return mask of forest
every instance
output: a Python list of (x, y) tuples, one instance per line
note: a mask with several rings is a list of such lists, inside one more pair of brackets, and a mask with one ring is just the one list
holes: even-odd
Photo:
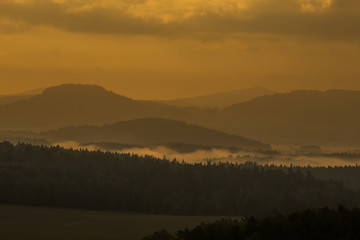
[(294, 240), (313, 239), (335, 240), (344, 239), (359, 239), (360, 233), (360, 210), (356, 208), (350, 210), (340, 205), (335, 209), (325, 208), (304, 210), (285, 215), (274, 212), (264, 217), (249, 217), (242, 220), (226, 219), (219, 220), (213, 223), (203, 223), (192, 229), (187, 228), (177, 231), (174, 235), (165, 230), (158, 231), (147, 237), (144, 237), (143, 240), (216, 240), (220, 239), (233, 240), (247, 239), (252, 240), (267, 240), (290, 239)]
[(350, 190), (341, 183), (333, 180), (319, 180), (309, 171), (305, 171), (292, 167), (287, 168), (270, 165), (220, 163), (191, 164), (174, 160), (160, 159), (150, 156), (143, 156), (96, 151), (65, 149), (58, 146), (47, 147), (20, 143), (16, 145), (4, 141), (0, 146), (0, 203), (89, 209), (99, 210), (140, 212), (154, 214), (238, 216), (264, 215), (275, 209), (282, 213), (286, 213), (307, 208), (327, 207), (334, 207), (340, 204), (349, 207), (359, 206), (360, 199), (358, 190)]

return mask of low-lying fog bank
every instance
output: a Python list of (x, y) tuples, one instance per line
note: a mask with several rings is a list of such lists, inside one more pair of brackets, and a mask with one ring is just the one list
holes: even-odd
[[(142, 155), (151, 155), (158, 158), (165, 158), (171, 160), (184, 161), (189, 163), (224, 162), (239, 163), (252, 162), (256, 162), (260, 164), (270, 164), (288, 166), (292, 165), (299, 166), (325, 167), (330, 166), (354, 166), (360, 164), (360, 155), (356, 149), (341, 149), (342, 152), (332, 152), (330, 147), (326, 151), (319, 153), (302, 153), (295, 146), (289, 147), (286, 151), (284, 146), (273, 148), (277, 151), (265, 153), (259, 152), (238, 151), (236, 152), (224, 149), (213, 148), (209, 150), (199, 150), (188, 153), (180, 153), (172, 149), (163, 146), (157, 147), (132, 147), (120, 149), (106, 149), (93, 144), (86, 145), (71, 141), (54, 143), (53, 145), (58, 145), (66, 148), (96, 150), (107, 151), (121, 153), (128, 153)], [(336, 148), (331, 148), (334, 150), (340, 150)]]

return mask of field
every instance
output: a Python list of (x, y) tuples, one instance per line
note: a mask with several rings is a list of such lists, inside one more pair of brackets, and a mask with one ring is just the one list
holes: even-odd
[(167, 229), (170, 231), (175, 231), (184, 227), (193, 227), (202, 222), (212, 222), (220, 217), (188, 216), (145, 215), (133, 213), (107, 212), (83, 210), (63, 209), (36, 207), (19, 206), (9, 205), (0, 205), (0, 239), (5, 240), (86, 240), (93, 240), (97, 239), (106, 240), (139, 240), (144, 236), (161, 229)]

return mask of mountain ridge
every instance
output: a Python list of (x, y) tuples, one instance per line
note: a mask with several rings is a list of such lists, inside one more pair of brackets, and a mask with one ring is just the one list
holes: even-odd
[[(246, 102), (235, 104), (223, 110), (223, 121), (221, 125), (223, 131), (231, 131), (235, 133), (241, 132), (245, 136), (271, 142), (282, 139), (280, 142), (295, 142), (293, 139), (302, 140), (298, 142), (318, 144), (325, 142), (341, 143), (342, 141), (354, 144), (360, 143), (360, 139), (357, 139), (352, 136), (360, 132), (360, 127), (358, 123), (360, 120), (360, 91), (352, 90), (345, 90), (331, 89), (326, 91), (310, 90), (300, 90), (268, 96), (263, 96)], [(231, 120), (236, 118), (236, 122)], [(240, 121), (242, 124), (235, 123)]]
[(244, 102), (261, 96), (275, 94), (276, 92), (266, 88), (260, 87), (253, 87), (255, 88), (250, 88), (216, 93), (203, 95), (199, 96), (184, 98), (179, 98), (168, 100), (164, 100), (160, 102), (176, 106), (185, 107), (189, 107), (191, 106), (205, 108), (217, 108), (221, 109), (229, 106), (236, 103), (240, 102)]
[(52, 141), (75, 141), (83, 143), (86, 142), (113, 142), (131, 144), (154, 145), (152, 144), (163, 145), (169, 143), (200, 144), (210, 146), (239, 147), (243, 149), (271, 149), (271, 147), (258, 141), (239, 136), (218, 131), (182, 121), (160, 118), (144, 118), (139, 119), (124, 121), (111, 124), (107, 124), (100, 126), (90, 126), (68, 127), (60, 128), (56, 130), (45, 131), (40, 133), (41, 136)]
[(360, 111), (360, 91), (331, 89), (326, 91), (310, 90), (300, 90), (283, 93), (261, 96), (251, 100), (234, 104), (221, 110), (190, 107), (178, 107), (156, 102), (135, 100), (115, 93), (98, 86), (74, 85), (70, 84), (49, 88), (42, 94), (28, 99), (5, 105), (0, 107), (0, 130), (23, 130), (42, 131), (66, 126), (93, 125), (109, 124), (123, 121), (146, 118), (162, 118), (183, 121), (220, 131), (266, 142), (279, 144), (318, 145), (336, 145), (340, 144), (353, 146), (360, 144)]
[(0, 106), (0, 126), (5, 130), (41, 130), (55, 128), (70, 125), (101, 124), (147, 117), (156, 117), (173, 118), (181, 120), (181, 116), (192, 114), (193, 110), (186, 108), (179, 108), (156, 102), (148, 101), (140, 101), (129, 98), (104, 89), (103, 87), (92, 85), (66, 84), (49, 88), (43, 91), (43, 93), (24, 100)]

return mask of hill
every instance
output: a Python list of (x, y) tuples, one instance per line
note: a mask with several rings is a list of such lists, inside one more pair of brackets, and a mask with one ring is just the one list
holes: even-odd
[(171, 100), (163, 101), (161, 102), (168, 104), (176, 106), (185, 107), (193, 106), (197, 107), (206, 108), (224, 108), (240, 102), (248, 101), (261, 96), (275, 94), (275, 92), (265, 88), (258, 87), (254, 88), (244, 89), (238, 90), (218, 93), (188, 98), (180, 98)]
[(176, 119), (190, 119), (197, 116), (193, 114), (194, 109), (186, 108), (179, 108), (155, 102), (147, 101), (138, 101), (110, 92), (99, 86), (93, 85), (84, 85), (67, 84), (45, 89), (42, 94), (31, 97), (31, 98), (8, 104), (0, 107), (0, 122), (1, 130), (42, 130), (71, 125), (101, 124), (146, 117), (162, 117)]
[(250, 101), (236, 104), (227, 108), (221, 113), (221, 117), (215, 122), (211, 123), (211, 127), (235, 133), (240, 133), (244, 136), (254, 138), (273, 143), (321, 144), (356, 145), (360, 143), (360, 91), (337, 90), (319, 91), (310, 91), (300, 90), (287, 93), (259, 97)]
[(270, 146), (257, 141), (234, 135), (228, 134), (179, 121), (159, 118), (147, 118), (145, 119), (140, 119), (125, 121), (103, 126), (91, 126), (69, 127), (44, 132), (40, 133), (43, 138), (53, 141), (75, 141), (83, 143), (90, 142), (112, 142), (141, 145), (166, 145), (170, 143), (198, 144), (202, 145), (211, 146), (238, 147), (244, 149), (270, 149)]

